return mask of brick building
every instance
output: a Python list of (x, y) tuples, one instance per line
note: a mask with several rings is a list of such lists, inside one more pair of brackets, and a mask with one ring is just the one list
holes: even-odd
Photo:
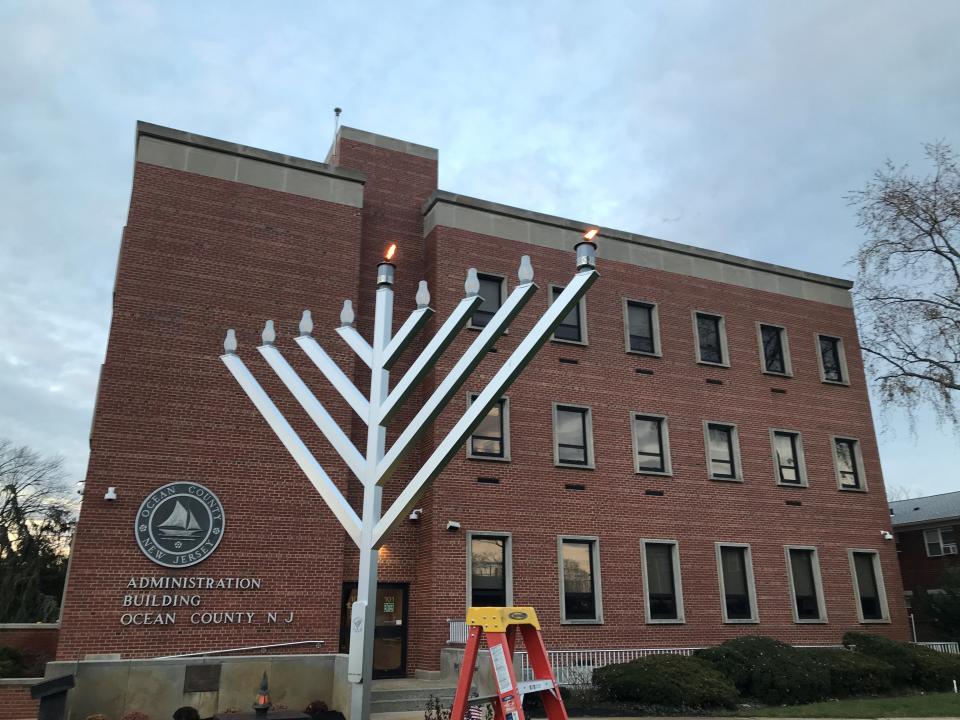
[[(795, 644), (832, 644), (853, 627), (907, 639), (907, 621), (894, 545), (881, 537), (890, 521), (847, 281), (605, 228), (598, 237), (600, 278), (424, 498), (419, 513), (390, 538), (380, 555), (376, 665), (381, 676), (435, 669), (469, 603), (535, 605), (551, 648), (702, 647), (745, 633), (765, 633)], [(334, 332), (343, 298), (355, 300), (358, 330), (370, 332), (377, 263), (387, 242), (398, 241), (396, 319), (412, 310), (418, 280), (428, 280), (438, 318), (444, 319), (462, 297), (466, 268), (479, 270), (483, 305), (418, 392), (429, 393), (513, 286), (520, 255), (531, 256), (540, 291), (418, 447), (428, 452), (573, 273), (573, 249), (586, 224), (439, 191), (437, 150), (344, 127), (324, 164), (140, 123), (129, 214), (118, 262), (111, 328), (91, 433), (91, 459), (64, 605), (58, 657), (63, 661), (106, 652), (132, 658), (310, 640), (336, 652), (357, 566), (356, 551), (322, 501), (219, 361), (224, 328), (234, 327), (249, 367), (349, 500), (360, 494), (348, 471), (254, 349), (265, 319), (276, 320), (277, 346), (340, 423), (356, 435), (362, 425), (292, 341), (302, 309), (312, 309), (316, 337), (361, 388), (364, 373)], [(418, 464), (416, 451), (384, 490), (389, 502)], [(204, 531), (210, 542), (193, 555), (177, 548)], [(423, 345), (422, 339), (398, 363), (398, 376)]]
[(929, 623), (915, 599), (924, 592), (940, 592), (943, 587), (944, 571), (960, 568), (957, 537), (960, 530), (960, 491), (930, 496), (889, 502), (889, 507), (907, 605), (914, 615), (916, 638), (921, 641), (940, 641), (957, 639), (944, 637), (938, 628)]

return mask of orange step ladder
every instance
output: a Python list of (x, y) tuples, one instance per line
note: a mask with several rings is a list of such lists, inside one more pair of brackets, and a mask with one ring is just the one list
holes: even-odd
[[(534, 607), (471, 607), (465, 620), (469, 630), (463, 661), (451, 713), (451, 720), (464, 720), (468, 706), (489, 701), (493, 706), (495, 720), (525, 720), (522, 704), (524, 694), (539, 692), (549, 720), (568, 720), (568, 718), (540, 631), (540, 626)], [(469, 698), (482, 635), (487, 639), (497, 694), (482, 698)], [(513, 661), (518, 630), (522, 637), (534, 675), (534, 680), (517, 682)]]

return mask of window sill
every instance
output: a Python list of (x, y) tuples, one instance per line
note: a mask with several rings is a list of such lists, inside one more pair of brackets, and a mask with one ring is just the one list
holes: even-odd
[(635, 475), (639, 476), (662, 477), (673, 477), (672, 470), (662, 471), (640, 470), (636, 470)]
[(891, 620), (888, 618), (884, 619), (861, 619), (859, 624), (890, 624)]
[(627, 354), (645, 357), (662, 358), (662, 352), (649, 352), (633, 350), (628, 349), (626, 352)]
[[(471, 324), (467, 324), (469, 325), (464, 326), (466, 330), (469, 330), (479, 332), (483, 330), (487, 327), (486, 325), (482, 326), (478, 326)], [(509, 334), (509, 328), (502, 330), (502, 334), (506, 335)]]
[(753, 624), (759, 624), (759, 619), (724, 619), (724, 624), (734, 624), (738, 625)]
[(794, 374), (791, 372), (785, 372), (783, 373), (765, 370), (761, 370), (762, 374), (769, 376), (781, 378), (793, 378)]
[(720, 477), (711, 475), (707, 478), (712, 481), (730, 483), (743, 483), (744, 481), (742, 477)]
[(560, 625), (591, 625), (596, 626), (603, 625), (604, 623), (602, 618), (598, 619), (588, 620), (561, 620)]
[(824, 618), (822, 619), (795, 619), (793, 623), (800, 625), (815, 625), (819, 624), (821, 625), (828, 624), (828, 618)]
[(710, 367), (721, 368), (730, 368), (730, 362), (722, 362), (718, 363), (714, 362), (699, 360), (698, 358), (697, 364), (706, 366)]
[(511, 462), (511, 458), (509, 456), (505, 457), (498, 457), (477, 455), (473, 455), (468, 453), (467, 455), (467, 459), (473, 461), (486, 461), (502, 463), (507, 463)]
[(821, 378), (821, 383), (827, 385), (837, 386), (844, 387), (850, 387), (850, 381), (834, 381)]
[(779, 487), (795, 489), (807, 489), (809, 486), (807, 482), (805, 481), (801, 483), (788, 483), (780, 481), (777, 481), (776, 484)]
[(578, 464), (570, 464), (555, 462), (555, 467), (562, 468), (570, 469), (589, 470), (596, 470), (595, 464), (592, 463), (584, 465)]
[(868, 492), (867, 488), (856, 488), (842, 487), (838, 487), (838, 490), (842, 492), (857, 493), (866, 493)]
[(682, 625), (686, 624), (685, 619), (681, 618), (677, 619), (648, 619), (646, 620), (646, 624), (655, 625)]
[(573, 340), (561, 339), (555, 337), (551, 337), (550, 340), (552, 342), (583, 347), (588, 346), (588, 342), (584, 341), (577, 341)]

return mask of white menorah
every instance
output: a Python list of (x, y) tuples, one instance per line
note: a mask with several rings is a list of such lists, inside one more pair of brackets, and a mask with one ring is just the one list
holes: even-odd
[(296, 342), (368, 427), (366, 454), (362, 454), (276, 348), (273, 320), (266, 320), (258, 350), (363, 486), (363, 505), (359, 516), (238, 356), (234, 329), (228, 330), (221, 359), (360, 550), (357, 599), (352, 608), (348, 676), (352, 683), (351, 720), (368, 720), (369, 716), (379, 549), (392, 529), (403, 520), (514, 380), (597, 279), (595, 234), (592, 228), (576, 246), (577, 272), (427, 459), (381, 517), (382, 487), (424, 431), (439, 415), (536, 291), (530, 257), (522, 256), (518, 274), (519, 283), (387, 450), (386, 445), (387, 425), (482, 303), (476, 269), (468, 269), (465, 287), (466, 294), (399, 381), (390, 389), (389, 371), (433, 313), (426, 281), (421, 281), (416, 296), (417, 307), (394, 336), (392, 332), (394, 265), (389, 262), (397, 247), (393, 245), (378, 268), (373, 340), (369, 344), (353, 326), (354, 313), (350, 299), (344, 302), (338, 333), (371, 372), (369, 397), (365, 397), (311, 335), (313, 328), (310, 310), (304, 310)]

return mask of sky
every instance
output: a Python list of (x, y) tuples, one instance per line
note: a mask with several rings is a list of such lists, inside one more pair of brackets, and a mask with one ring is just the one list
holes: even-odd
[[(834, 276), (854, 277), (850, 260), (863, 238), (844, 194), (861, 187), (886, 158), (923, 170), (922, 143), (943, 139), (960, 148), (960, 3), (951, 0), (822, 2), (649, 0), (572, 2), (248, 2), (0, 0), (0, 284), (0, 436), (64, 459), (72, 481), (86, 475), (87, 440), (110, 318), (112, 285), (130, 190), (137, 119), (310, 159), (323, 160), (333, 137), (333, 106), (341, 106), (345, 124), (439, 148), (441, 189)], [(920, 495), (960, 490), (958, 434), (922, 412), (913, 430), (904, 417), (875, 409), (886, 484)]]

